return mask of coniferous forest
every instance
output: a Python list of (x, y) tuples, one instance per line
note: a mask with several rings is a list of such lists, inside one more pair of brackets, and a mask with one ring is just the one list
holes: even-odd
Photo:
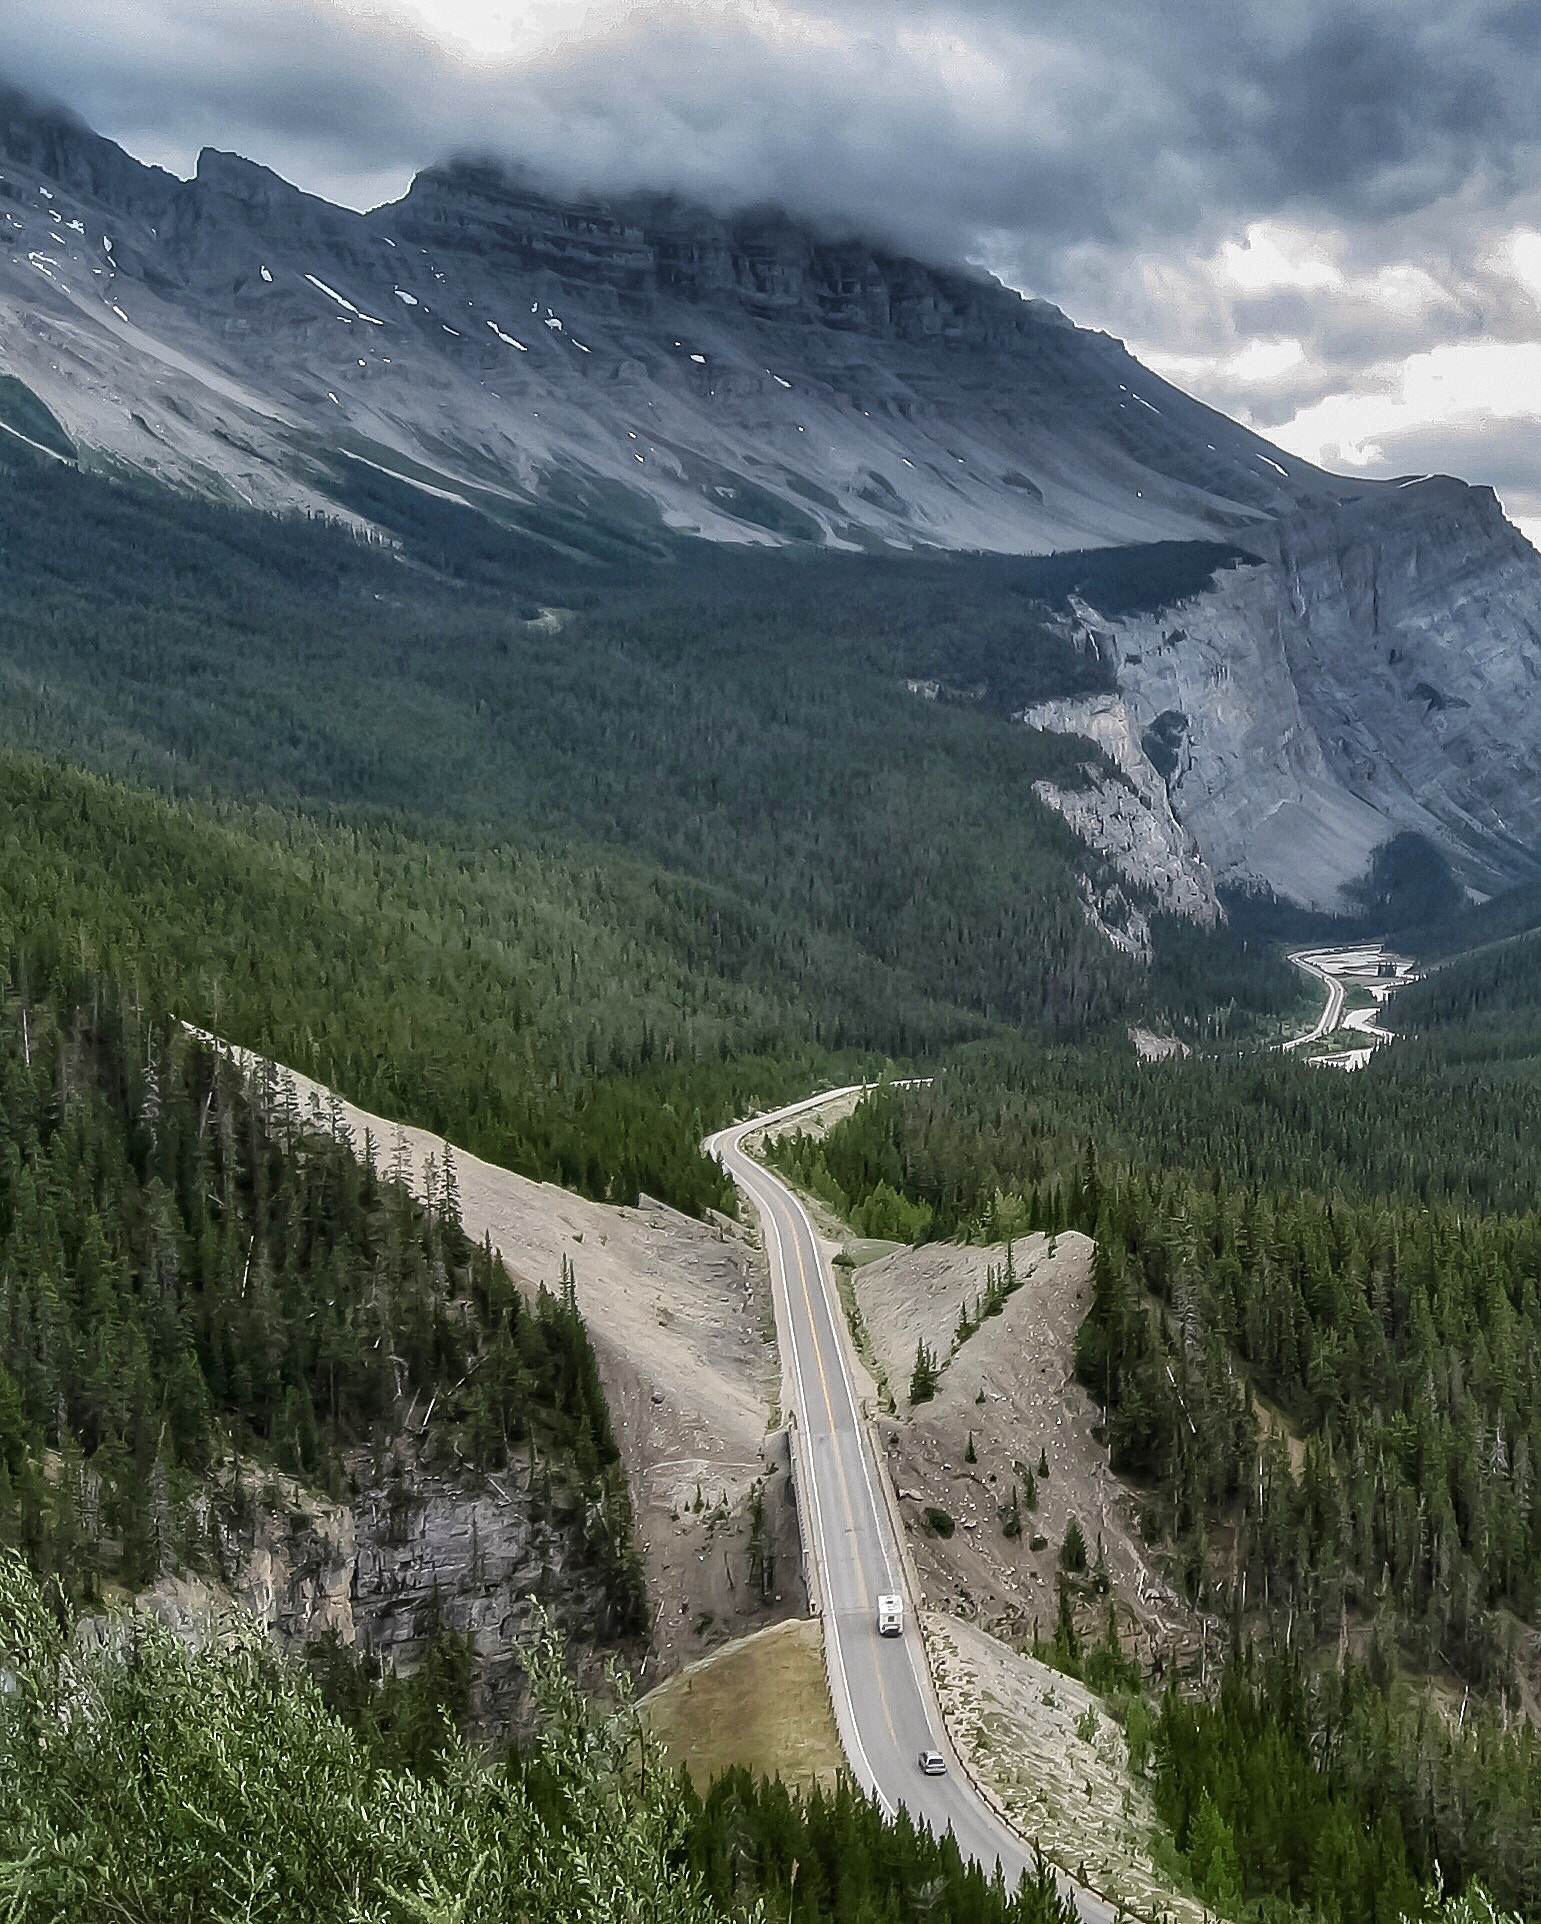
[[(1098, 1245), (1076, 1369), (1189, 1599), (1231, 1624), (1232, 1657), (1214, 1694), (1171, 1691), (1152, 1710), (1152, 1793), (1185, 1881), (1223, 1915), (1387, 1924), (1479, 1879), (1512, 1908), (1541, 1913), (1541, 1754), (1533, 1731), (1541, 1589), (1541, 1250), (1536, 920), (1520, 895), (1462, 918), (1432, 892), (1426, 952), (1444, 964), (1396, 1004), (1408, 1038), (1355, 1078), (1326, 1077), (1265, 1051), (1311, 997), (1272, 940), (1174, 923), (1078, 842), (1032, 784), (1085, 782), (1097, 751), (1012, 720), (1031, 700), (1107, 690), (1111, 671), (1064, 619), (1076, 595), (1108, 608), (1163, 608), (1237, 557), (1201, 543), (1048, 558), (732, 553), (506, 529), (378, 478), (354, 482), (384, 538), (234, 511), (32, 457), (0, 449), (0, 1661), (0, 1892), (11, 1919), (733, 1918), (1047, 1924), (1067, 1914), (1046, 1878), (1009, 1894), (846, 1787), (804, 1799), (736, 1772), (697, 1792), (636, 1748), (634, 1718), (582, 1703), (550, 1638), (528, 1656), (546, 1727), (538, 1747), (493, 1760), (462, 1742), (470, 1652), (447, 1635), (410, 1679), (319, 1646), (301, 1666), (243, 1634), (192, 1649), (140, 1618), (93, 1642), (72, 1626), (171, 1571), (220, 1573), (222, 1515), (251, 1471), (343, 1496), (362, 1456), (388, 1447), (407, 1404), (433, 1402), (438, 1445), (477, 1473), (540, 1462), (559, 1526), (606, 1598), (601, 1642), (649, 1620), (615, 1432), (570, 1287), (524, 1296), (460, 1227), (452, 1157), (414, 1200), (382, 1145), (358, 1143), (209, 1037), (280, 1062), (525, 1173), (624, 1202), (645, 1191), (697, 1215), (736, 1204), (700, 1139), (720, 1122), (836, 1081), (923, 1069), (929, 1086), (881, 1089), (826, 1136), (783, 1144), (784, 1167), (864, 1234), (913, 1241), (1082, 1228)], [(1150, 917), (1149, 958), (1117, 949), (1086, 918), (1086, 892)], [(1125, 1044), (1133, 1020), (1193, 1043), (1194, 1058), (1137, 1067)]]
[(1512, 946), (1454, 961), (1397, 1000), (1392, 1020), (1429, 1026), (1347, 1079), (1274, 1058), (1133, 1063), (1111, 1052), (991, 1045), (963, 1051), (928, 1087), (879, 1090), (819, 1140), (794, 1135), (778, 1151), (787, 1172), (870, 1233), (996, 1238), (1076, 1227), (1094, 1238), (1093, 1299), (1076, 1344), (1076, 1374), (1102, 1411), (1112, 1465), (1141, 1491), (1148, 1532), (1194, 1603), (1230, 1622), (1234, 1657), (1212, 1702), (1169, 1691), (1154, 1732), (1154, 1788), (1195, 1889), (1220, 1909), (1285, 1900), (1302, 1916), (1371, 1920), (1401, 1916), (1431, 1877), (1479, 1878), (1526, 1915), (1541, 1905), (1541, 1746), (1531, 1719), (1541, 1607), (1541, 1220), (1533, 1205), (1541, 1106), (1533, 1000)]
[[(1155, 916), (1155, 969), (1122, 956), (1088, 925), (1077, 886), (1090, 854), (1031, 789), (1044, 776), (1074, 783), (1092, 751), (1011, 723), (1017, 700), (1103, 685), (1107, 670), (1069, 642), (1059, 615), (1072, 590), (1155, 599), (1192, 588), (1228, 557), (1219, 548), (1029, 560), (722, 555), (681, 544), (665, 561), (584, 563), (379, 479), (368, 507), (399, 527), (399, 547), (362, 541), (328, 524), (251, 516), (0, 448), (0, 857), (0, 910), (121, 959), (181, 1015), (516, 1168), (616, 1197), (644, 1188), (692, 1210), (727, 1200), (719, 1175), (699, 1157), (700, 1122), (807, 1088), (816, 1063), (839, 1075), (874, 1053), (902, 1061), (999, 1028), (1079, 1038), (1141, 1011), (1192, 1027), (1240, 1028), (1299, 997), (1299, 983), (1274, 954)], [(953, 698), (920, 700), (914, 681), (937, 681)]]
[(421, 1204), (382, 1161), (387, 1146), (355, 1145), (299, 1109), (292, 1083), (252, 1078), (227, 1056), (99, 983), (53, 984), (35, 962), (16, 962), (0, 979), (0, 1100), (5, 1105), (0, 1190), (0, 1536), (68, 1598), (94, 1602), (109, 1582), (138, 1590), (166, 1569), (217, 1566), (219, 1541), (199, 1496), (229, 1480), (242, 1458), (272, 1465), (337, 1496), (347, 1489), (347, 1454), (394, 1432), (406, 1397), (436, 1398), (445, 1422), (442, 1446), (494, 1472), (531, 1448), (546, 1455), (571, 1493), (571, 1512), (609, 1587), (616, 1630), (634, 1625), (645, 1607), (631, 1546), (627, 1493), (591, 1348), (570, 1296), (543, 1294), (528, 1306), (489, 1251), (468, 1243), (460, 1227), (453, 1160), (447, 1159)]

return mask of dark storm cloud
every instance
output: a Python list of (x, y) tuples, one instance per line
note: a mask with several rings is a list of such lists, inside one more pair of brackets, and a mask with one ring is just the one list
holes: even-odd
[[(1409, 358), (1444, 345), (1541, 340), (1534, 282), (1505, 265), (1504, 234), (1541, 223), (1541, 0), (800, 0), (533, 0), (566, 35), (521, 58), (473, 60), (355, 0), (56, 0), (9, 19), (0, 60), (14, 78), (63, 100), (133, 151), (185, 170), (204, 142), (239, 150), (314, 190), (360, 204), (401, 191), (414, 169), (457, 151), (507, 157), (562, 185), (602, 192), (671, 188), (724, 209), (765, 202), (937, 258), (971, 257), (1153, 353), (1179, 357), (1178, 380), (1267, 428), (1321, 402), (1390, 392)], [(1269, 285), (1231, 275), (1217, 252), (1257, 222), (1305, 235), (1331, 271), (1314, 281)], [(1457, 427), (1444, 450), (1410, 447), (1396, 461), (1492, 477), (1514, 465), (1482, 427)], [(1296, 341), (1295, 357), (1247, 358), (1249, 342)], [(1541, 482), (1514, 469), (1513, 490), (1541, 502)]]
[(319, 1), (59, 0), (8, 25), (8, 61), (21, 80), (50, 89), (112, 132), (171, 153), (239, 143), (318, 189), (397, 175), (463, 145), (510, 155), (600, 188), (671, 185), (729, 205), (775, 197), (814, 214), (884, 229), (931, 252), (1005, 251), (1047, 292), (1060, 283), (1064, 250), (1093, 241), (1124, 248), (1204, 240), (1235, 220), (1291, 210), (1346, 223), (1408, 214), (1480, 176), (1498, 199), (1535, 176), (1535, 91), (1541, 0), (1506, 6), (1433, 0), (1274, 0), (1266, 6), (1207, 0), (1048, 0), (1031, 8), (988, 0), (811, 0), (806, 12), (680, 4), (630, 7), (616, 23), (526, 62), (468, 65), (422, 34)]
[(92, 125), (137, 153), (186, 170), (203, 144), (244, 151), (320, 193), (345, 194), (352, 183), (409, 172), (440, 153), (448, 141), (456, 70), (439, 44), (404, 27), (362, 26), (326, 0), (224, 0), (216, 7), (189, 0), (141, 0), (129, 9), (116, 0), (64, 0), (9, 23), (1, 62), (7, 77), (80, 113)]

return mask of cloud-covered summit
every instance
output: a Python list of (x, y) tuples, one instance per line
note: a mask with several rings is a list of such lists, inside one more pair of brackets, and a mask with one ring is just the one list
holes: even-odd
[(997, 235), (1046, 276), (1067, 247), (1210, 238), (1238, 220), (1304, 213), (1337, 224), (1400, 217), (1437, 204), (1479, 179), (1496, 202), (1536, 185), (1541, 4), (1281, 0), (1246, 8), (1228, 0), (1042, 0), (1029, 10), (1012, 0), (720, 0), (555, 7), (534, 11), (521, 52), (473, 58), (452, 33), (489, 10), (472, 0), (437, 7), (438, 34), (401, 13), (314, 0), (135, 0), (64, 0), (10, 24), (7, 62), (23, 84), (57, 93), (117, 138), (183, 157), (216, 136), (325, 191), (393, 182), (456, 147), (501, 151), (593, 188), (670, 187), (733, 205), (767, 198), (888, 228), (898, 238), (967, 253)]
[[(1376, 471), (1447, 430), (1478, 478), (1484, 421), (1508, 423), (1504, 466), (1511, 507), (1541, 513), (1541, 455), (1524, 460), (1525, 423), (1541, 413), (1541, 276), (1529, 239), (1541, 225), (1541, 0), (1250, 0), (808, 0), (801, 6), (770, 0), (547, 0), (514, 10), (493, 0), (225, 0), (215, 9), (199, 0), (62, 0), (9, 22), (5, 60), (14, 79), (59, 97), (134, 151), (184, 170), (202, 143), (238, 148), (310, 188), (360, 204), (398, 192), (418, 167), (460, 150), (510, 157), (568, 188), (676, 190), (726, 210), (766, 202), (936, 258), (974, 257), (1077, 317), (1124, 334), (1166, 372), (1310, 454)], [(1421, 421), (1409, 386), (1430, 391)]]

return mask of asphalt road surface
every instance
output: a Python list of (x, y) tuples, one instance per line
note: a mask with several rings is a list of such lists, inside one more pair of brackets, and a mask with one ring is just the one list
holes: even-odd
[[(844, 1316), (813, 1223), (795, 1193), (742, 1149), (743, 1137), (831, 1099), (827, 1095), (721, 1131), (706, 1144), (748, 1197), (760, 1220), (772, 1274), (778, 1334), (790, 1382), (807, 1498), (806, 1532), (815, 1566), (811, 1586), (821, 1607), (835, 1716), (854, 1776), (890, 1814), (900, 1805), (938, 1834), (951, 1830), (963, 1851), (989, 1868), (998, 1864), (1011, 1886), (1033, 1864), (1032, 1851), (983, 1802), (960, 1766), (940, 1720), (905, 1563), (899, 1553), (885, 1469), (873, 1447), (852, 1377)], [(876, 1597), (894, 1591), (904, 1596), (904, 1634), (881, 1638), (876, 1627)], [(1097, 1897), (1066, 1880), (1064, 1887), (1088, 1924), (1105, 1924), (1115, 1913)], [(938, 1748), (949, 1761), (945, 1777), (922, 1776), (917, 1758), (924, 1748)]]

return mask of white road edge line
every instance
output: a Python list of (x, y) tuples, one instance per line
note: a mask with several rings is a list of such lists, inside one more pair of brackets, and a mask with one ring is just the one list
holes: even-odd
[[(817, 1476), (810, 1460), (807, 1474), (808, 1491), (814, 1512), (814, 1528), (820, 1555), (819, 1583), (824, 1617), (824, 1642), (833, 1659), (846, 1714), (845, 1721), (860, 1769), (865, 1773), (866, 1784), (886, 1817), (892, 1818), (896, 1808), (883, 1791), (862, 1743), (859, 1723), (840, 1645), (840, 1638), (827, 1590), (828, 1573), (833, 1566), (828, 1546)], [(746, 1191), (774, 1241), (777, 1259), (775, 1275), (779, 1275), (781, 1295), (786, 1300), (790, 1286), (784, 1244), (772, 1200), (756, 1182), (734, 1177)], [(806, 1427), (808, 1403), (797, 1344), (794, 1336), (789, 1345), (799, 1404), (798, 1418)], [(711, 1138), (714, 1153), (721, 1144), (747, 1157), (741, 1143), (747, 1128), (738, 1128)], [(789, 1303), (785, 1303), (785, 1326), (791, 1338), (794, 1327)], [(769, 1122), (779, 1118), (769, 1117), (761, 1120)]]

